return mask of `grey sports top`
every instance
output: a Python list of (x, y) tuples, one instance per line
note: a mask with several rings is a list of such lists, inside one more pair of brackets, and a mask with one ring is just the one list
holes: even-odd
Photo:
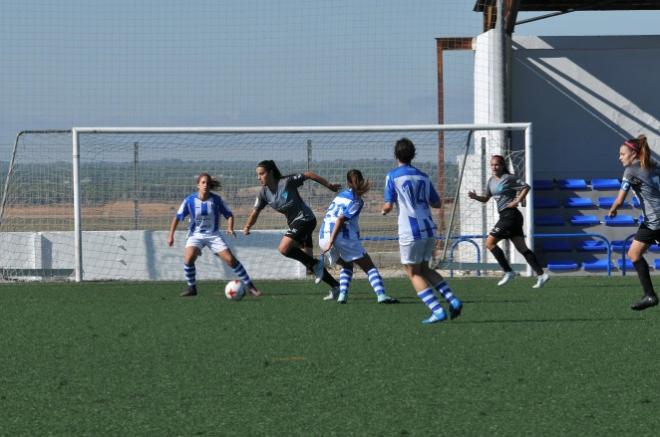
[(262, 187), (256, 199), (254, 208), (260, 211), (268, 204), (277, 211), (285, 215), (289, 225), (295, 221), (299, 220), (310, 221), (316, 218), (314, 214), (301, 198), (297, 188), (302, 186), (306, 177), (301, 173), (283, 177), (278, 182), (276, 191), (272, 192), (267, 186)]
[(530, 187), (523, 180), (514, 175), (504, 173), (499, 179), (492, 175), (488, 181), (486, 189), (488, 196), (495, 197), (498, 212), (502, 212), (511, 201), (513, 201), (519, 191), (526, 187)]
[(625, 168), (622, 180), (621, 189), (627, 192), (632, 188), (639, 201), (644, 217), (644, 223), (649, 229), (656, 230), (660, 229), (660, 169), (655, 161), (651, 162), (650, 168), (646, 169), (641, 168), (640, 161), (635, 159), (632, 164)]

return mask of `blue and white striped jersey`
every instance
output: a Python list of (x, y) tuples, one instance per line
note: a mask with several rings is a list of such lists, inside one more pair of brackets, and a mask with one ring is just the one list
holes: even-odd
[(400, 244), (406, 244), (419, 239), (435, 237), (437, 228), (433, 221), (429, 204), (439, 202), (440, 199), (428, 176), (413, 166), (407, 165), (401, 165), (387, 174), (385, 185), (384, 200), (388, 203), (396, 203), (398, 207), (398, 220), (399, 240)]
[(357, 240), (360, 236), (360, 232), (358, 220), (360, 212), (364, 205), (364, 200), (355, 197), (351, 189), (347, 189), (339, 193), (328, 207), (325, 217), (320, 229), (320, 238), (323, 239), (330, 237), (334, 229), (338, 217), (342, 216), (346, 219), (338, 236), (340, 238)]
[(205, 201), (200, 200), (197, 193), (193, 193), (184, 199), (176, 215), (177, 220), (182, 221), (185, 217), (190, 216), (189, 230), (188, 235), (191, 235), (195, 233), (208, 234), (219, 231), (219, 220), (221, 215), (227, 219), (233, 215), (220, 196), (210, 192), (208, 199)]

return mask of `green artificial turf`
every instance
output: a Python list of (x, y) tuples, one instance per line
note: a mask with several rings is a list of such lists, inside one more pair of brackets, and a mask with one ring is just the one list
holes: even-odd
[(388, 293), (401, 299), (400, 305), (377, 305), (366, 280), (355, 280), (347, 306), (321, 300), (327, 289), (307, 281), (260, 281), (263, 297), (234, 302), (225, 299), (219, 282), (199, 283), (199, 297), (178, 298), (183, 284), (167, 283), (0, 284), (0, 435), (377, 435), (654, 435), (660, 427), (660, 387), (656, 369), (660, 361), (660, 306), (637, 314), (627, 307), (642, 294), (636, 278), (553, 278), (542, 290), (532, 290), (533, 279), (517, 278), (504, 288), (496, 287), (496, 279), (448, 279), (465, 306), (461, 318), (428, 327), (419, 322), (429, 314), (406, 280), (385, 280)]

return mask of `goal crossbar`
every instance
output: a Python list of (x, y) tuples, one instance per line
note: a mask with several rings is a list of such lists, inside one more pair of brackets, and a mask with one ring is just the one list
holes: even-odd
[[(276, 134), (289, 133), (293, 134), (308, 133), (353, 133), (386, 132), (458, 131), (462, 130), (477, 131), (492, 131), (497, 130), (524, 131), (526, 152), (525, 157), (525, 178), (531, 182), (532, 157), (532, 123), (519, 123), (461, 124), (390, 125), (321, 126), (287, 126), (265, 127), (76, 127), (71, 129), (72, 137), (72, 155), (73, 161), (72, 176), (74, 212), (74, 273), (75, 281), (82, 281), (83, 277), (81, 193), (80, 184), (80, 153), (79, 138), (80, 134), (99, 134), (103, 133), (126, 134), (150, 133), (199, 134), (209, 133), (240, 134)], [(533, 196), (529, 196), (526, 209), (527, 243), (529, 247), (533, 248), (532, 230), (533, 226)]]

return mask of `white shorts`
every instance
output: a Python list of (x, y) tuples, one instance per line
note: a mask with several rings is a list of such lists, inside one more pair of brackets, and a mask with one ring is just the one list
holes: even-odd
[[(362, 258), (366, 255), (366, 251), (362, 246), (360, 240), (337, 238), (332, 247), (325, 255), (329, 265), (334, 265), (340, 257), (343, 261), (350, 262)], [(324, 248), (329, 239), (319, 239), (319, 246)]]
[(433, 258), (435, 246), (435, 238), (427, 238), (418, 240), (405, 244), (400, 244), (400, 250), (401, 264), (407, 265), (408, 264), (418, 264), (429, 261)]
[(200, 251), (205, 247), (209, 247), (212, 252), (216, 254), (225, 250), (229, 249), (229, 248), (222, 236), (218, 233), (214, 233), (210, 234), (194, 234), (189, 236), (186, 242), (186, 247), (197, 247)]

